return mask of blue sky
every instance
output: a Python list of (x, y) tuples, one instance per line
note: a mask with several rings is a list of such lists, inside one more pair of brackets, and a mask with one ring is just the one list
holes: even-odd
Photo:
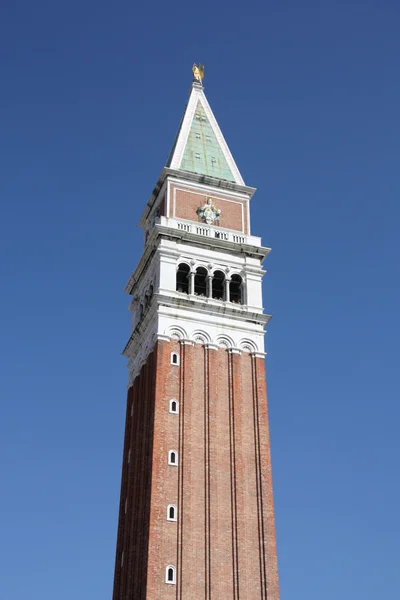
[(184, 109), (194, 60), (206, 64), (205, 91), (246, 182), (259, 189), (252, 202), (253, 233), (273, 249), (266, 263), (265, 308), (274, 315), (268, 331), (268, 376), (279, 561), (282, 600), (369, 600), (400, 595), (399, 571), (400, 499), (399, 468), (399, 210), (400, 3), (390, 0), (231, 1), (212, 4), (75, 0), (55, 2), (17, 0), (0, 8), (1, 207), (0, 440), (1, 449), (0, 544), (0, 600), (110, 600), (112, 589), (126, 390), (125, 360), (120, 354), (129, 335), (128, 299), (122, 290), (140, 255), (143, 239), (136, 225), (166, 159)]

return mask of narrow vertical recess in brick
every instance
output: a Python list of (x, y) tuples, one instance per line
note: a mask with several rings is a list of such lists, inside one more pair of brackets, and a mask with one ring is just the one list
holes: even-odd
[(230, 351), (228, 361), (229, 401), (230, 431), (230, 457), (231, 465), (230, 469), (231, 477), (231, 500), (232, 522), (232, 563), (233, 585), (234, 600), (238, 600), (239, 596), (239, 586), (238, 582), (239, 578), (238, 565), (237, 530), (237, 512), (236, 489), (236, 459), (235, 436), (235, 416), (234, 405), (235, 391), (233, 373), (233, 357)]
[(260, 435), (259, 416), (258, 403), (259, 405), (257, 378), (256, 366), (255, 361), (257, 360), (253, 357), (251, 358), (252, 376), (253, 404), (254, 418), (254, 448), (255, 454), (256, 476), (257, 504), (258, 527), (259, 543), (259, 554), (260, 568), (261, 586), (262, 598), (267, 598), (266, 579), (266, 563), (265, 558), (264, 535), (263, 502), (262, 492), (261, 469)]
[(210, 401), (210, 384), (209, 380), (210, 366), (210, 355), (216, 351), (206, 348), (204, 356), (204, 388), (205, 392), (204, 405), (204, 472), (205, 488), (204, 492), (205, 498), (205, 526), (204, 530), (205, 550), (205, 600), (210, 600), (211, 593), (210, 538), (210, 443), (209, 439), (210, 435), (209, 431), (210, 429), (209, 407)]
[(180, 600), (183, 598), (182, 583), (182, 568), (184, 547), (183, 546), (184, 512), (184, 496), (183, 492), (184, 482), (184, 475), (183, 471), (184, 459), (184, 435), (185, 413), (185, 385), (186, 367), (185, 363), (186, 353), (186, 347), (184, 343), (181, 343), (180, 350), (180, 397), (179, 430), (179, 453), (178, 498), (178, 509), (179, 513), (178, 526), (178, 532), (177, 549), (178, 553), (177, 566), (177, 598)]
[(210, 536), (211, 558), (211, 598), (233, 598), (232, 561), (232, 521), (231, 488), (230, 428), (229, 401), (229, 371), (228, 367), (229, 353), (224, 347), (212, 354), (209, 383), (210, 391)]
[(242, 448), (240, 444), (241, 439), (240, 435), (242, 426), (242, 405), (243, 401), (242, 394), (241, 358), (239, 353), (231, 353), (231, 360), (232, 396), (232, 406), (234, 426), (233, 433), (233, 441), (235, 453), (235, 469), (234, 473), (235, 483), (235, 513), (236, 519), (235, 523), (236, 529), (236, 563), (235, 567), (237, 575), (236, 581), (237, 589), (237, 597), (241, 598), (240, 592), (241, 590), (241, 580), (242, 576), (239, 567), (240, 545), (242, 541), (239, 535), (240, 524), (243, 519), (243, 506), (242, 502), (243, 497), (242, 490), (240, 486), (243, 485), (243, 455)]
[(252, 360), (248, 353), (244, 353), (240, 356), (234, 356), (238, 371), (239, 384), (236, 380), (235, 397), (235, 431), (237, 455), (237, 492), (238, 556), (240, 578), (239, 583), (240, 600), (251, 600), (263, 598), (262, 593), (259, 553), (259, 534), (257, 492), (257, 475), (255, 457), (253, 389)]

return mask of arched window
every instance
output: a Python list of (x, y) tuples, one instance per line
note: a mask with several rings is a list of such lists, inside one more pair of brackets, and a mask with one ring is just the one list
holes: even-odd
[(171, 353), (171, 364), (176, 366), (179, 365), (179, 357), (177, 353)]
[(215, 271), (213, 275), (212, 284), (212, 298), (220, 300), (224, 300), (224, 290), (225, 274), (221, 271)]
[(238, 274), (233, 274), (231, 278), (230, 285), (230, 301), (236, 303), (243, 304), (242, 291), (243, 288), (242, 283), (242, 278)]
[(167, 584), (176, 584), (176, 570), (174, 566), (168, 565), (166, 568), (166, 576), (165, 580)]
[(189, 292), (189, 276), (190, 268), (187, 264), (181, 263), (178, 267), (176, 279), (176, 291), (181, 292), (188, 294)]
[(199, 267), (196, 269), (195, 280), (195, 284), (194, 282), (195, 288), (195, 295), (202, 296), (207, 296), (207, 270), (203, 267)]
[(177, 521), (177, 509), (175, 505), (170, 504), (167, 508), (167, 520), (170, 521)]
[(171, 399), (169, 405), (169, 412), (174, 414), (178, 414), (179, 410), (179, 408), (178, 401), (174, 399)]
[(172, 466), (178, 466), (178, 453), (174, 450), (170, 450), (168, 453), (168, 464)]

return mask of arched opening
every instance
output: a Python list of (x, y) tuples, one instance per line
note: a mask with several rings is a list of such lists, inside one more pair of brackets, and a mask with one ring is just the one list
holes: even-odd
[(236, 303), (242, 304), (243, 303), (242, 296), (242, 278), (239, 276), (241, 275), (233, 274), (231, 278), (230, 285), (230, 301)]
[(176, 451), (172, 450), (170, 450), (168, 454), (168, 464), (170, 465), (177, 466), (178, 464), (178, 454)]
[(176, 571), (175, 567), (169, 565), (169, 566), (166, 567), (166, 583), (171, 584), (175, 584), (176, 582)]
[(190, 268), (186, 263), (181, 263), (178, 267), (176, 279), (176, 291), (188, 294), (189, 292), (189, 276)]
[(225, 274), (221, 271), (215, 271), (213, 275), (212, 284), (212, 298), (219, 300), (224, 300), (224, 290)]
[(179, 358), (177, 353), (171, 353), (171, 364), (176, 365), (176, 366), (179, 365)]
[(170, 413), (177, 414), (178, 412), (178, 404), (177, 400), (173, 399), (171, 400), (170, 401)]
[(172, 521), (176, 521), (177, 519), (177, 510), (175, 505), (168, 505), (167, 512), (167, 520)]
[(207, 286), (207, 270), (203, 267), (198, 267), (196, 271), (195, 278), (195, 291), (194, 289), (195, 295), (202, 296), (206, 296)]

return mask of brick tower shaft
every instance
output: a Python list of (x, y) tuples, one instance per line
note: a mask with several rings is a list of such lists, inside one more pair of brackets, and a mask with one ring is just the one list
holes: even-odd
[(264, 329), (269, 319), (262, 307), (262, 262), (269, 250), (261, 245), (261, 239), (250, 235), (250, 200), (255, 190), (245, 185), (199, 83), (194, 81), (186, 110), (168, 162), (146, 207), (141, 223), (145, 233), (144, 253), (125, 290), (132, 295), (132, 334), (123, 353), (128, 358), (129, 380), (113, 600), (198, 600), (279, 600), (265, 370)]

